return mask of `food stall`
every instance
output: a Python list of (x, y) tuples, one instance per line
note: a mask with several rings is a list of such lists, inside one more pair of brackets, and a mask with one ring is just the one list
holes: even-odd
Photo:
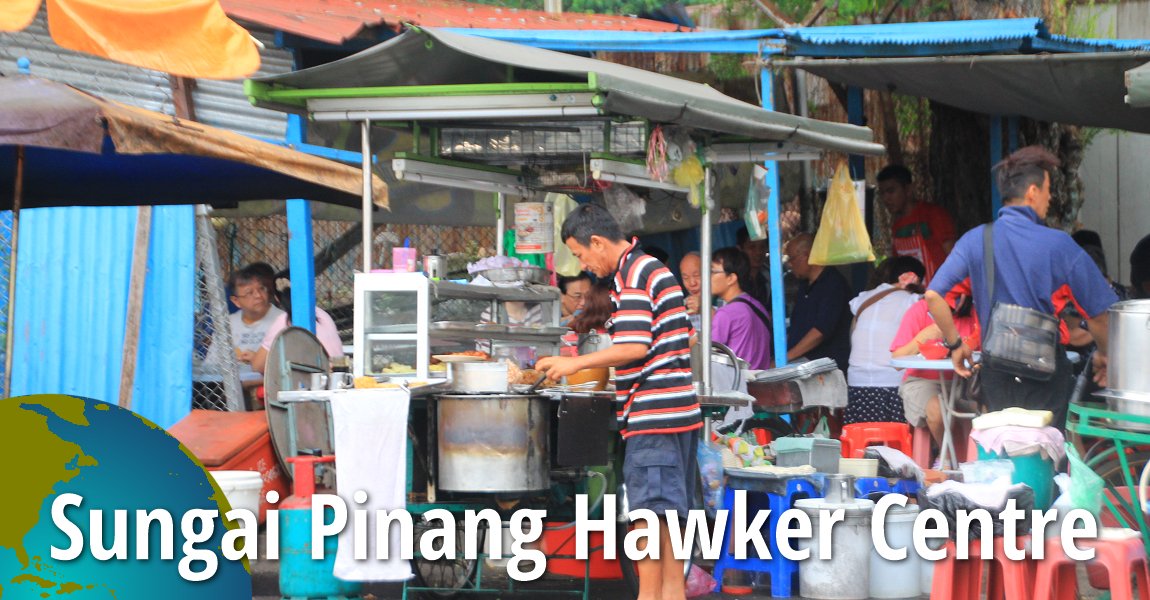
[[(710, 87), (615, 64), (426, 28), (412, 29), (401, 36), (341, 61), (285, 75), (247, 81), (247, 92), (255, 104), (305, 114), (315, 122), (358, 122), (366, 174), (371, 169), (370, 140), (375, 127), (398, 127), (413, 132), (413, 148), (389, 163), (397, 179), (496, 193), (502, 216), (508, 197), (533, 197), (549, 191), (603, 195), (613, 186), (684, 193), (694, 202), (684, 226), (699, 223), (703, 264), (710, 262), (716, 164), (811, 159), (823, 151), (882, 154), (869, 129), (770, 112), (723, 95)], [(611, 393), (566, 389), (538, 392), (511, 381), (516, 362), (558, 351), (562, 330), (557, 328), (559, 294), (556, 288), (524, 280), (518, 285), (482, 287), (466, 283), (435, 281), (416, 273), (375, 272), (378, 264), (370, 252), (371, 197), (364, 189), (365, 251), (363, 272), (356, 275), (354, 375), (411, 391), (407, 507), (416, 514), (435, 508), (544, 506), (552, 518), (570, 512), (572, 493), (594, 490), (593, 498), (614, 487)], [(484, 590), (474, 577), (475, 561), (433, 565), (416, 557), (415, 573), (422, 588)], [(512, 468), (493, 455), (478, 463), (453, 444), (456, 439), (489, 440), (516, 438), (515, 454), (531, 461)], [(475, 363), (451, 362), (446, 383), (435, 376), (432, 356), (443, 360), (478, 347), (511, 359), (491, 373), (469, 373)], [(505, 306), (514, 302), (551, 304), (541, 324), (511, 323)], [(700, 402), (721, 410), (732, 401), (710, 393), (710, 363), (702, 360), (698, 384)], [(600, 449), (591, 456), (565, 456), (562, 449), (573, 445)], [(703, 311), (700, 345), (710, 347), (710, 314)], [(704, 305), (710, 300), (710, 281), (703, 278)], [(468, 433), (461, 436), (455, 425), (466, 423)], [(581, 444), (570, 444), (570, 435), (582, 435)], [(489, 318), (475, 316), (484, 304)], [(517, 472), (517, 480), (497, 482)]]

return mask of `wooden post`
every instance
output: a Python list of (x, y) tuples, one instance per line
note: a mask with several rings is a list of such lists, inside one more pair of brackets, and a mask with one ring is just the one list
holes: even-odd
[(146, 283), (152, 211), (152, 206), (138, 206), (133, 256), (129, 282), (129, 289), (121, 369), (121, 380), (119, 398), (119, 407), (131, 409), (138, 350), (139, 334)]

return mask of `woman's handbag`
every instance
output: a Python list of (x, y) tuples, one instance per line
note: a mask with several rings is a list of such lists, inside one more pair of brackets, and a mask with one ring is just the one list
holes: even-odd
[(1059, 340), (1059, 320), (1054, 316), (1018, 305), (996, 302), (994, 294), (995, 262), (993, 248), (993, 222), (984, 228), (984, 258), (987, 273), (988, 295), (993, 307), (983, 337), (981, 358), (983, 365), (997, 371), (1032, 380), (1047, 381), (1052, 378), (1057, 367), (1057, 348)]

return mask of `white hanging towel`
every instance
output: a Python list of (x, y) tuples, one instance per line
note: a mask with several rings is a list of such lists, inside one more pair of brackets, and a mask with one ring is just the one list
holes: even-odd
[[(349, 581), (405, 581), (412, 576), (409, 561), (400, 558), (400, 539), (398, 528), (393, 527), (390, 533), (387, 560), (376, 560), (376, 539), (373, 518), (367, 532), (367, 560), (354, 560), (351, 510), (362, 509), (374, 516), (378, 510), (389, 511), (405, 509), (406, 453), (409, 395), (401, 389), (360, 389), (332, 393), (330, 402), (333, 418), (337, 479), (337, 492), (348, 508), (348, 523), (338, 538), (338, 549), (333, 573), (337, 578)], [(353, 495), (360, 490), (367, 492), (367, 501), (360, 506), (353, 501)]]

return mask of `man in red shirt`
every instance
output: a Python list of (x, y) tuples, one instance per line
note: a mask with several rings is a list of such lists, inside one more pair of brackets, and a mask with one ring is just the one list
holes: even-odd
[(951, 250), (957, 239), (954, 223), (949, 213), (940, 206), (918, 201), (914, 198), (911, 172), (903, 165), (888, 165), (877, 174), (879, 196), (892, 218), (891, 231), (893, 254), (897, 256), (911, 256), (923, 263), (926, 268), (924, 283), (928, 283)]

